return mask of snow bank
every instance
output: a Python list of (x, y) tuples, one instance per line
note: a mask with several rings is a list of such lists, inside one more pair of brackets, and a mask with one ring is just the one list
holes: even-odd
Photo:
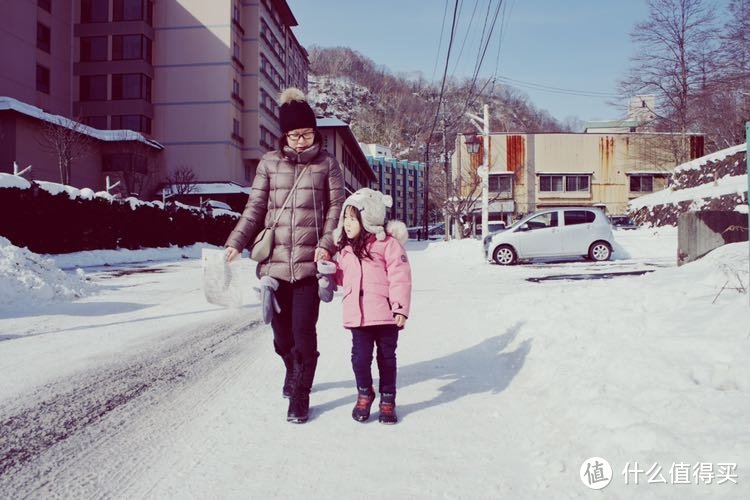
[(54, 302), (67, 301), (85, 296), (95, 291), (95, 286), (85, 280), (84, 274), (80, 269), (74, 274), (65, 273), (57, 267), (52, 259), (45, 258), (26, 249), (13, 246), (8, 239), (0, 236), (0, 309), (11, 309), (29, 305), (42, 305)]

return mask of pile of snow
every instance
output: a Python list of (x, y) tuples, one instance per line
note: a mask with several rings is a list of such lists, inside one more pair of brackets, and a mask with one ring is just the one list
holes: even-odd
[(14, 246), (8, 239), (0, 236), (0, 309), (13, 309), (24, 306), (42, 305), (51, 303), (71, 300), (85, 296), (93, 292), (96, 288), (93, 284), (86, 282), (84, 272), (78, 269), (75, 274), (68, 274), (57, 267), (52, 259), (45, 258), (26, 249)]

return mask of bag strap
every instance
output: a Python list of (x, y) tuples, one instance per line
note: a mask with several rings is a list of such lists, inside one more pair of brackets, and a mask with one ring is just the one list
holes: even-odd
[(295, 190), (297, 186), (299, 181), (303, 176), (309, 167), (309, 162), (296, 179), (288, 195), (282, 205), (279, 209), (275, 219), (271, 227), (271, 228), (275, 228), (277, 225), (283, 212), (283, 211)]

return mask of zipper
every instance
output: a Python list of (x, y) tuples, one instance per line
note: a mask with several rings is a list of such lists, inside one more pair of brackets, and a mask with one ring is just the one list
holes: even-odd
[[(289, 262), (291, 282), (293, 284), (296, 280), (294, 273), (294, 257), (295, 241), (294, 236), (295, 218), (296, 188), (293, 194), (292, 192), (291, 207), (291, 215), (290, 236), (291, 240), (290, 249), (290, 258)], [(299, 172), (298, 168), (300, 164), (298, 163), (295, 169), (295, 174), (293, 182), (293, 186), (297, 181), (298, 175), (301, 175), (301, 172)]]
[(361, 257), (357, 256), (358, 261), (360, 266), (360, 285), (359, 294), (358, 301), (359, 299), (360, 319), (360, 326), (364, 325), (364, 309), (363, 300), (364, 296), (363, 281), (363, 269)]

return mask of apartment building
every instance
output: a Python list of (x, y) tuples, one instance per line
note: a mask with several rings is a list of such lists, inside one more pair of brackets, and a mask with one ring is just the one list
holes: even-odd
[[(489, 139), (489, 219), (509, 222), (522, 215), (544, 207), (574, 205), (597, 206), (614, 215), (626, 213), (628, 201), (641, 195), (666, 188), (672, 171), (676, 165), (674, 153), (676, 148), (682, 150), (691, 159), (703, 156), (703, 136), (699, 134), (639, 133), (578, 133), (524, 134), (492, 133)], [(459, 135), (456, 140), (456, 153), (452, 160), (452, 177), (461, 179), (463, 197), (478, 185), (472, 181), (483, 158), (481, 138), (470, 135)], [(479, 154), (467, 154), (466, 140), (480, 142)], [(475, 206), (472, 211), (476, 222), (481, 216), (481, 207)]]
[(424, 206), (424, 181), (425, 167), (424, 163), (393, 158), (389, 149), (375, 144), (362, 145), (367, 153), (366, 157), (376, 176), (370, 187), (389, 195), (393, 198), (393, 206), (387, 211), (387, 218), (403, 221), (408, 227), (421, 226), (423, 222)]
[[(285, 0), (54, 0), (20, 0), (3, 4), (6, 10), (0, 18), (0, 96), (6, 96), (50, 114), (78, 120), (97, 130), (131, 130), (164, 147), (152, 162), (142, 162), (141, 153), (97, 154), (94, 161), (84, 162), (80, 169), (95, 169), (74, 182), (100, 180), (93, 188), (101, 188), (105, 174), (116, 174), (124, 164), (136, 165), (143, 175), (157, 175), (140, 165), (155, 164), (160, 183), (179, 169), (193, 170), (196, 182), (247, 185), (253, 177), (260, 157), (279, 143), (277, 96), (280, 90), (291, 85), (307, 90), (308, 55), (291, 30), (298, 23)], [(14, 144), (12, 153), (0, 133), (0, 171), (10, 171), (9, 156), (21, 163), (32, 157), (36, 163), (44, 159), (31, 155), (32, 144)], [(15, 113), (3, 120), (6, 138), (14, 135)]]

